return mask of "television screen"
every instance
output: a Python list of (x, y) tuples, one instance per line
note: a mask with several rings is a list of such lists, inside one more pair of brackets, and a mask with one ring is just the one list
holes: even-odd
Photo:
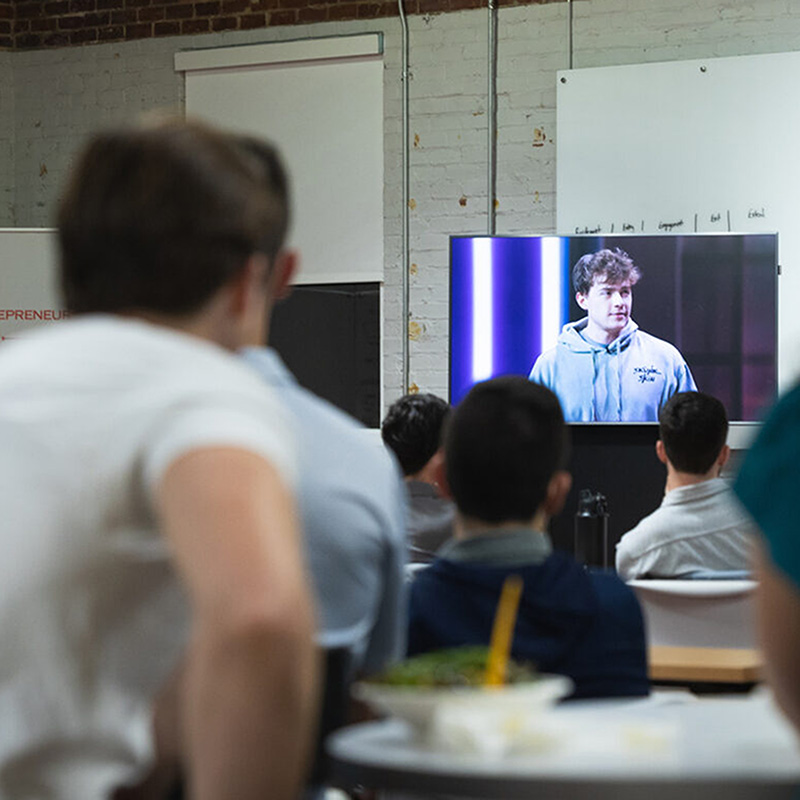
[(450, 401), (456, 404), (475, 382), (504, 374), (524, 375), (551, 387), (560, 398), (568, 422), (656, 422), (659, 408), (676, 391), (695, 389), (714, 395), (725, 404), (730, 421), (755, 421), (774, 398), (777, 386), (777, 234), (663, 235), (451, 237), (450, 272)]

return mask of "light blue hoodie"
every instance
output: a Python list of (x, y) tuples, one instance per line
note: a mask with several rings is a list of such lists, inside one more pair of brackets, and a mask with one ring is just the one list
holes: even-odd
[(564, 325), (555, 347), (541, 354), (533, 365), (529, 378), (554, 390), (560, 401), (567, 422), (632, 422), (657, 421), (660, 408), (675, 392), (696, 390), (696, 385), (688, 366), (678, 350), (672, 345), (640, 330), (634, 320), (629, 320), (618, 337), (607, 346), (584, 338), (583, 334), (589, 318)]

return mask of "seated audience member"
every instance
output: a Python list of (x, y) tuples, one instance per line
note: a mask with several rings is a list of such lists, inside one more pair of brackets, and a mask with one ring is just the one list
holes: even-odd
[(734, 491), (756, 522), (761, 535), (757, 537), (754, 557), (756, 576), (759, 583), (757, 594), (757, 625), (761, 646), (765, 656), (767, 676), (779, 704), (796, 729), (800, 733), (800, 540), (798, 536), (798, 499), (800, 495), (800, 481), (798, 477), (798, 461), (800, 457), (800, 385), (786, 394), (770, 413), (753, 445), (748, 451), (734, 485)]
[[(404, 516), (405, 496), (399, 473), (389, 453), (366, 440), (361, 425), (340, 410), (300, 386), (275, 351), (255, 341), (241, 353), (286, 404), (295, 424), (299, 462), (298, 503), (307, 559), (316, 591), (320, 646), (327, 648), (348, 648), (351, 658), (350, 668), (354, 672), (374, 673), (402, 655), (405, 647), (406, 605), (403, 569), (406, 559)], [(295, 252), (284, 252), (273, 280), (274, 289), (267, 301), (286, 296), (298, 260)], [(263, 152), (260, 143), (244, 139), (242, 144), (258, 157)], [(269, 151), (264, 158), (269, 163)]]
[(431, 563), (439, 547), (452, 536), (452, 527), (455, 510), (452, 501), (442, 496), (438, 482), (438, 465), (442, 462), (441, 435), (444, 424), (450, 412), (450, 406), (446, 401), (432, 394), (408, 394), (392, 404), (382, 424), (381, 430), (383, 441), (396, 455), (404, 475), (408, 494), (407, 528), (409, 537), (409, 558), (412, 563)]
[(575, 683), (574, 697), (641, 696), (649, 692), (642, 614), (634, 593), (613, 572), (587, 572), (568, 555), (553, 550), (546, 530), (550, 517), (560, 511), (572, 481), (564, 466), (567, 456), (567, 431), (557, 398), (549, 389), (520, 377), (504, 377), (476, 385), (453, 412), (445, 435), (445, 464), (439, 468), (440, 478), (456, 502), (455, 539), (442, 548), (433, 564), (418, 574), (411, 586), (409, 637), (409, 655), (460, 645), (488, 645), (495, 612), (503, 582), (511, 573), (521, 576), (524, 585), (512, 646), (514, 658), (535, 663), (540, 671), (568, 675)]
[[(288, 420), (273, 392), (230, 352), (263, 334), (264, 311), (279, 261), (286, 214), (280, 187), (281, 167), (274, 153), (272, 175), (224, 135), (198, 124), (175, 122), (101, 133), (83, 151), (61, 201), (58, 221), (61, 287), (73, 318), (3, 345), (0, 355), (0, 476), (3, 514), (0, 530), (5, 555), (0, 583), (0, 637), (3, 642), (0, 712), (6, 729), (0, 740), (0, 793), (4, 797), (109, 798), (118, 787), (138, 782), (153, 765), (155, 748), (180, 760), (192, 797), (295, 798), (301, 785), (313, 735), (317, 678), (312, 609), (290, 490), (295, 470)], [(176, 716), (163, 726), (175, 739), (153, 741), (152, 710), (156, 693), (173, 682)]]
[(656, 444), (656, 456), (667, 468), (665, 496), (660, 506), (621, 538), (616, 551), (616, 571), (625, 580), (641, 577), (677, 577), (697, 571), (747, 570), (753, 528), (749, 517), (737, 501), (727, 483), (719, 476), (731, 453), (727, 444), (728, 422), (724, 406), (714, 397), (698, 392), (684, 392), (673, 395), (660, 412), (659, 421), (660, 438)]

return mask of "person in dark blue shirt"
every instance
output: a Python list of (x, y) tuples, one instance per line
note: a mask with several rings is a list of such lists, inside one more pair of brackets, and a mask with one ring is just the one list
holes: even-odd
[(574, 680), (574, 698), (647, 695), (649, 690), (643, 617), (633, 591), (612, 573), (587, 571), (566, 554), (553, 551), (547, 531), (549, 518), (560, 511), (571, 485), (571, 477), (565, 469), (569, 440), (559, 401), (549, 389), (519, 377), (504, 377), (477, 384), (454, 411), (445, 433), (445, 458), (438, 483), (452, 495), (457, 507), (454, 540), (441, 549), (432, 565), (418, 572), (411, 586), (409, 629), (409, 655), (463, 645), (487, 645), (501, 588), (507, 576), (517, 574), (525, 582), (512, 645), (513, 658), (534, 663), (541, 672), (563, 674)]

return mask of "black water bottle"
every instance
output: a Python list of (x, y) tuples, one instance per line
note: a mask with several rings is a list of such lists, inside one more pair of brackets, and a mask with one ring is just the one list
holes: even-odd
[(577, 561), (587, 566), (608, 567), (608, 513), (606, 497), (589, 489), (584, 489), (580, 492), (577, 512), (574, 519), (574, 553)]

